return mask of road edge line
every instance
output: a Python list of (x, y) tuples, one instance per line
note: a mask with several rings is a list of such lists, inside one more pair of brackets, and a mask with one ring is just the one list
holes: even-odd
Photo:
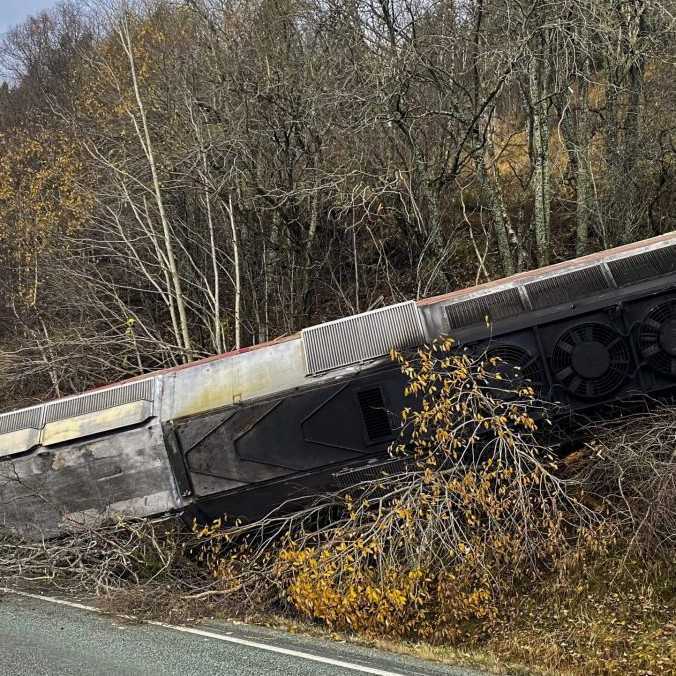
[(142, 619), (129, 615), (108, 612), (96, 607), (45, 595), (26, 592), (5, 587), (0, 587), (0, 592), (38, 600), (121, 619), (134, 621), (149, 625), (190, 634), (254, 648), (261, 650), (321, 663), (376, 676), (406, 676), (402, 673), (388, 671), (313, 654), (273, 645), (249, 640), (185, 626), (174, 625), (158, 621)]

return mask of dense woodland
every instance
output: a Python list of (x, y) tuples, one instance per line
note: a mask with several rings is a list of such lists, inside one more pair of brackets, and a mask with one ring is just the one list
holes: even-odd
[(676, 5), (673, 0), (180, 0), (94, 3), (74, 0), (28, 20), (2, 36), (0, 56), (4, 79), (0, 85), (0, 410), (23, 405), (292, 333), (304, 326), (406, 299), (423, 297), (675, 229), (676, 122), (674, 73)]

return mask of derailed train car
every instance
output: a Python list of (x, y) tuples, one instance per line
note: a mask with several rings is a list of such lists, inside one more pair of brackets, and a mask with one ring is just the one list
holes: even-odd
[(309, 328), (291, 337), (0, 416), (0, 525), (35, 535), (50, 535), (100, 523), (117, 515), (143, 516), (178, 510), (207, 519), (226, 514), (254, 519), (289, 498), (354, 482), (374, 471), (396, 434), (398, 415), (403, 406), (404, 377), (386, 356), (391, 348), (415, 347), (443, 335), (452, 335), (462, 344), (482, 350), (520, 368), (545, 396), (577, 412), (637, 395), (657, 396), (676, 387), (676, 233), (426, 300), (406, 302)]

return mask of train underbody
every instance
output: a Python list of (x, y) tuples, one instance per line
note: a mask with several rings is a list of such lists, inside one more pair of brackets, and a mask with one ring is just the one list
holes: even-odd
[(32, 536), (49, 536), (98, 524), (119, 515), (136, 517), (176, 511), (207, 520), (224, 514), (250, 519), (260, 517), (276, 506), (302, 496), (349, 485), (373, 473), (397, 434), (400, 410), (404, 407), (405, 376), (388, 359), (390, 348), (414, 348), (448, 334), (462, 346), (489, 354), (519, 368), (545, 398), (562, 403), (568, 413), (582, 414), (639, 397), (667, 396), (676, 389), (676, 233), (423, 301), (402, 303), (304, 330), (297, 336), (139, 378), (125, 383), (0, 416), (0, 524)]

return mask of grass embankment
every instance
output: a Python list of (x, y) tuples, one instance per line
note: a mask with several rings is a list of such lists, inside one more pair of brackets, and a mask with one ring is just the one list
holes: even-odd
[(496, 620), (490, 632), (474, 633), (475, 627), (468, 625), (464, 636), (451, 643), (430, 643), (411, 638), (394, 638), (330, 630), (326, 626), (288, 608), (255, 612), (252, 608), (238, 607), (220, 596), (192, 599), (164, 585), (119, 589), (99, 597), (99, 604), (108, 611), (179, 623), (207, 618), (233, 619), (276, 627), (292, 632), (358, 643), (455, 665), (464, 664), (494, 673), (615, 674), (676, 674), (676, 565), (663, 564), (647, 567), (643, 561), (629, 561), (621, 556), (600, 558), (586, 574), (562, 587), (559, 583), (544, 581), (536, 588), (520, 590)]

